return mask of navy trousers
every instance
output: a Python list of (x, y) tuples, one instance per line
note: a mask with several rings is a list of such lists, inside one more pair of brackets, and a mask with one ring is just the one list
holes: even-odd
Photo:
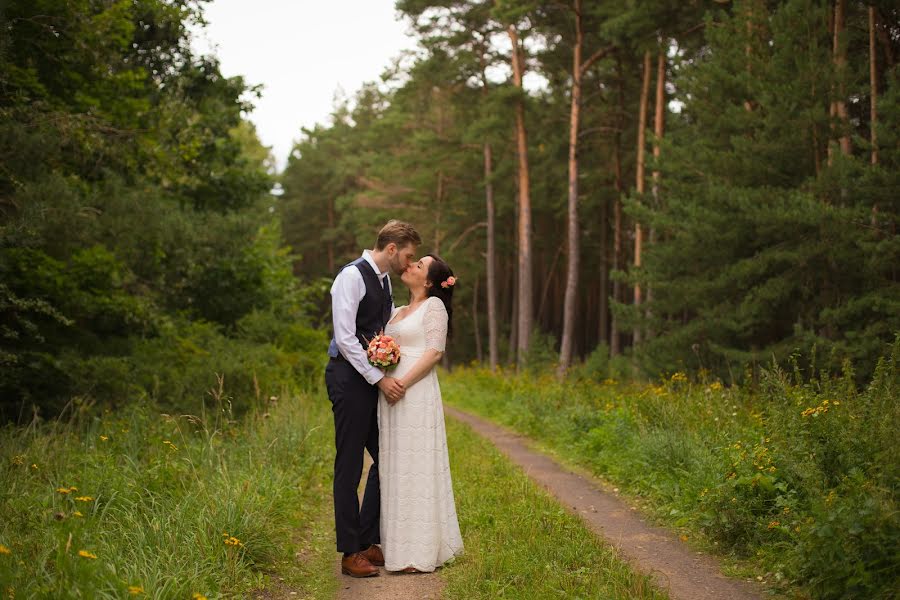
[[(380, 543), (380, 494), (378, 470), (378, 460), (377, 387), (369, 384), (344, 358), (332, 358), (325, 369), (325, 381), (334, 416), (336, 454), (335, 458), (333, 492), (337, 541), (337, 551), (345, 553), (352, 553), (365, 549), (370, 545)], [(357, 492), (362, 473), (364, 449), (368, 451), (373, 461), (366, 484), (361, 509)]]

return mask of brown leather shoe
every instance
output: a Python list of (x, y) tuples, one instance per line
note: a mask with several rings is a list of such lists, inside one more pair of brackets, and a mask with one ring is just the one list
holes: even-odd
[(380, 547), (374, 544), (369, 546), (366, 550), (360, 552), (373, 566), (384, 566), (385, 562), (383, 553)]
[(379, 575), (379, 570), (370, 562), (364, 557), (362, 552), (358, 552), (343, 558), (341, 562), (341, 570), (343, 574), (358, 578), (374, 576)]

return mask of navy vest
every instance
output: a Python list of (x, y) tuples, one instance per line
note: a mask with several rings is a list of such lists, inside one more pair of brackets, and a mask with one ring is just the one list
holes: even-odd
[[(355, 334), (364, 349), (368, 346), (368, 341), (378, 334), (382, 332), (390, 318), (393, 301), (391, 294), (384, 289), (375, 271), (365, 258), (361, 257), (341, 268), (356, 267), (362, 275), (365, 286), (365, 294), (359, 304), (356, 316), (355, 327)], [(327, 354), (332, 357), (338, 357), (340, 352), (334, 337), (332, 337)]]

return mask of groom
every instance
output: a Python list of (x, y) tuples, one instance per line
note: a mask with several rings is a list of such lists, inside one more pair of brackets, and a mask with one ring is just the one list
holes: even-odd
[[(405, 391), (397, 379), (385, 376), (381, 370), (369, 364), (366, 353), (367, 341), (382, 331), (390, 318), (393, 307), (389, 270), (400, 276), (410, 265), (421, 242), (419, 234), (407, 223), (391, 220), (379, 231), (374, 250), (365, 250), (361, 257), (343, 267), (334, 280), (331, 290), (334, 335), (328, 350), (330, 359), (325, 371), (325, 381), (334, 416), (336, 453), (333, 490), (338, 551), (343, 553), (342, 572), (353, 577), (367, 577), (379, 574), (377, 567), (384, 564), (383, 552), (376, 544), (380, 543), (380, 496), (378, 472), (378, 444), (377, 401), (379, 388), (392, 402), (400, 399)], [(373, 459), (366, 485), (361, 509), (358, 501), (357, 490), (362, 474), (364, 447)]]

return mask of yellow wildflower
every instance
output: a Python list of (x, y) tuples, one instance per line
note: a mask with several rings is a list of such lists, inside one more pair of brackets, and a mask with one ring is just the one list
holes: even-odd
[(90, 496), (80, 496), (75, 498), (76, 501), (85, 502), (91, 502), (95, 499), (94, 498)]
[(96, 555), (86, 550), (78, 550), (78, 555), (85, 558), (93, 559), (97, 559)]
[(780, 525), (779, 521), (775, 520), (769, 523), (767, 528), (769, 529), (773, 529), (779, 526)]
[(162, 444), (167, 445), (173, 450), (177, 452), (178, 448), (175, 444), (168, 440), (166, 440)]
[(128, 586), (128, 590), (129, 594), (134, 595), (138, 595), (144, 593), (143, 587), (131, 585), (133, 586)]
[(7, 546), (0, 544), (0, 554), (3, 554), (7, 555), (11, 554), (11, 551)]
[(71, 491), (67, 488), (59, 487), (61, 488), (57, 488), (56, 491), (61, 494), (69, 494), (70, 492)]
[(195, 592), (192, 596), (192, 600), (207, 600), (207, 597), (201, 593)]
[(671, 381), (674, 382), (678, 382), (687, 381), (687, 377), (685, 373), (681, 372), (675, 372), (671, 377)]
[(723, 387), (721, 383), (717, 381), (713, 382), (710, 386), (710, 390), (713, 391), (718, 391), (723, 389)]
[(25, 459), (24, 455), (17, 455), (12, 458), (12, 460), (13, 464), (18, 465), (24, 465), (25, 463)]
[(104, 435), (100, 435), (100, 440), (106, 442), (104, 441), (108, 441), (108, 436)]
[(79, 511), (75, 511), (71, 514), (76, 517), (83, 518), (84, 515)]
[(38, 469), (38, 465), (33, 463), (31, 466), (31, 467), (33, 470), (37, 470)]

